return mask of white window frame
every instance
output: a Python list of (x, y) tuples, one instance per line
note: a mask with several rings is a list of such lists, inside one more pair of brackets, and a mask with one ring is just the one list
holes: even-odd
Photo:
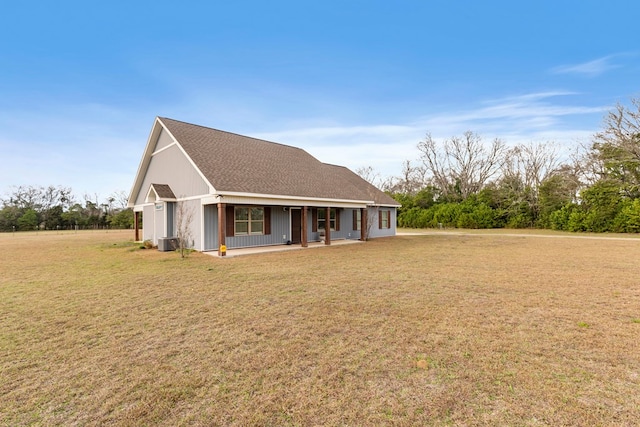
[[(264, 220), (265, 216), (265, 212), (264, 207), (256, 206), (234, 206), (234, 235), (240, 236), (255, 235), (264, 235), (265, 227)], [(247, 219), (238, 219), (238, 210), (247, 210)], [(246, 224), (246, 231), (238, 231), (238, 227), (237, 227), (240, 222)], [(257, 213), (253, 210), (259, 210), (262, 212), (261, 216), (262, 218), (257, 220), (252, 217)], [(253, 231), (254, 227), (252, 226), (255, 224), (261, 224), (261, 228), (260, 231)]]
[[(317, 215), (317, 230), (325, 230), (325, 223), (326, 219), (324, 217), (326, 214), (326, 209), (319, 208)], [(330, 208), (330, 230), (335, 232), (336, 228), (336, 222), (337, 210), (334, 208)], [(322, 213), (323, 218), (320, 217)]]
[(389, 210), (382, 210), (381, 212), (380, 210), (381, 218), (381, 229), (390, 229), (391, 217), (391, 211)]

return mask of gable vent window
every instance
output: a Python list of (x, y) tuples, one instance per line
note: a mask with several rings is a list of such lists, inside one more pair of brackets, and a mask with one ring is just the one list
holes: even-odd
[(260, 207), (235, 207), (235, 235), (259, 235), (264, 234), (264, 208)]

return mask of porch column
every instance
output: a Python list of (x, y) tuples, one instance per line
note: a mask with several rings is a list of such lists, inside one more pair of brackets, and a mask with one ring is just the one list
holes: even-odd
[(304, 206), (301, 211), (301, 246), (304, 247), (308, 247), (307, 224), (307, 217), (308, 207)]
[(330, 245), (331, 243), (331, 239), (330, 218), (330, 212), (331, 208), (327, 206), (325, 216), (325, 245)]
[(218, 213), (218, 256), (225, 256), (226, 252), (221, 250), (222, 246), (226, 245), (226, 203), (217, 203)]
[(368, 236), (367, 235), (367, 210), (366, 208), (362, 208), (360, 209), (361, 215), (361, 235), (360, 240), (362, 241), (366, 241)]
[(134, 241), (136, 242), (140, 241), (140, 233), (139, 224), (140, 216), (140, 212), (136, 211), (134, 213)]

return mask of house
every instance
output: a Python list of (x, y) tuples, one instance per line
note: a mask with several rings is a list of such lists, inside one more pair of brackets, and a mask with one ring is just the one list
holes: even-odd
[(157, 117), (153, 125), (129, 197), (129, 207), (133, 208), (135, 216), (135, 240), (158, 243), (159, 239), (176, 236), (179, 212), (190, 212), (192, 217), (188, 224), (193, 238), (189, 244), (198, 251), (217, 251), (222, 255), (225, 249), (259, 246), (290, 244), (306, 247), (309, 242), (322, 241), (328, 244), (337, 239), (363, 239), (396, 235), (396, 210), (400, 205), (392, 198), (345, 167), (322, 163), (302, 149), (165, 118)]

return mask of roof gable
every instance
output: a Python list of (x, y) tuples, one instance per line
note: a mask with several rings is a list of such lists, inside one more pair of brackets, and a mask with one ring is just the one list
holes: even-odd
[[(147, 197), (147, 199), (160, 200), (175, 200), (176, 196), (170, 186), (166, 184), (151, 184)], [(149, 197), (153, 194), (153, 197)]]

